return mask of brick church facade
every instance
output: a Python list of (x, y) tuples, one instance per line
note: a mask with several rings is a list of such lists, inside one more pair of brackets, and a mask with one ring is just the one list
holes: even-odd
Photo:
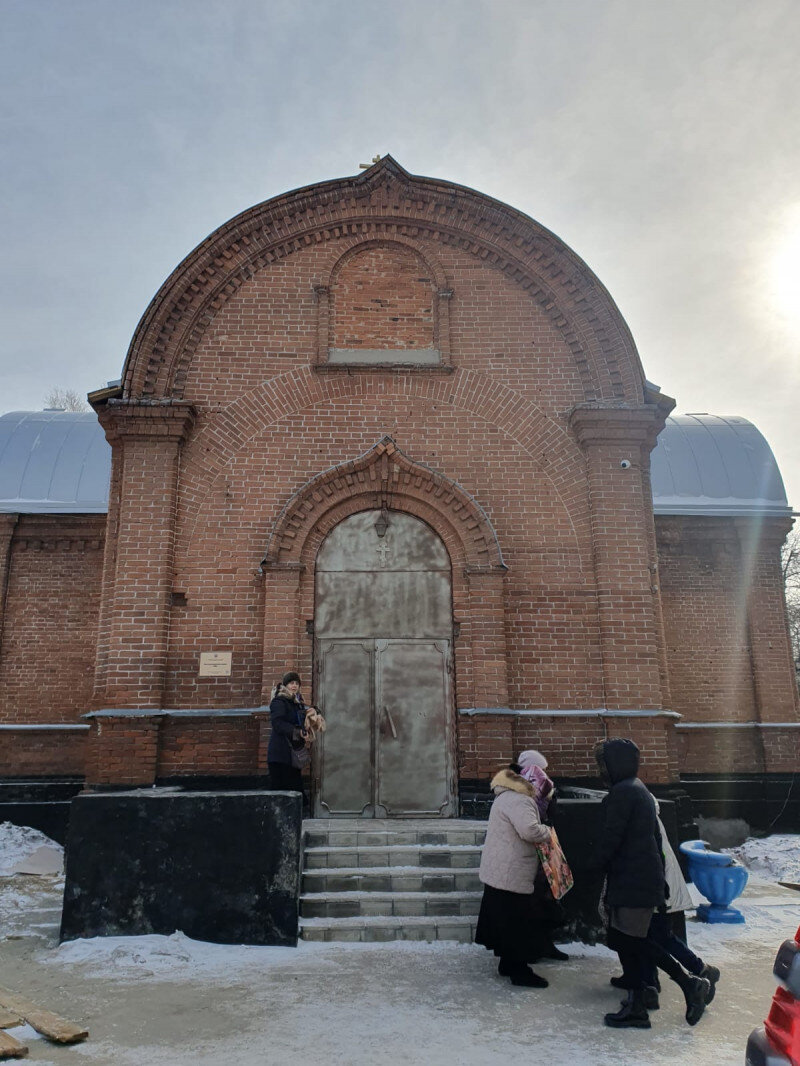
[(316, 813), (457, 814), (461, 795), (524, 747), (542, 748), (559, 778), (593, 778), (592, 744), (606, 736), (629, 736), (642, 748), (644, 779), (665, 786), (691, 774), (790, 773), (800, 764), (800, 720), (778, 556), (792, 519), (783, 493), (733, 506), (654, 504), (651, 455), (675, 405), (645, 378), (631, 334), (607, 291), (575, 253), (539, 224), (498, 201), (449, 182), (413, 177), (388, 156), (358, 176), (317, 184), (263, 203), (221, 226), (179, 265), (153, 299), (133, 337), (121, 381), (89, 397), (111, 454), (108, 513), (31, 509), (7, 499), (0, 517), (0, 774), (6, 779), (76, 777), (97, 788), (207, 779), (264, 779), (271, 685), (287, 668), (297, 668), (330, 726), (310, 772)]

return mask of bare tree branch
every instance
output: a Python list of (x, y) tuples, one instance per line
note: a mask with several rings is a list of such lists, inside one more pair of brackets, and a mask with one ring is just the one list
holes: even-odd
[(782, 550), (782, 568), (784, 578), (789, 629), (795, 663), (800, 667), (800, 527), (794, 527), (787, 537)]
[(60, 387), (52, 387), (45, 397), (44, 404), (46, 409), (60, 409), (72, 412), (79, 412), (88, 411), (88, 405), (78, 393), (73, 390)]

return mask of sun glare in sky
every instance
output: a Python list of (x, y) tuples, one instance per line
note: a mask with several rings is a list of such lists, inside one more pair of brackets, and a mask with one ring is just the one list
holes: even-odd
[(769, 290), (774, 310), (794, 334), (800, 334), (800, 204), (794, 204), (782, 218), (775, 248), (771, 256), (769, 267)]

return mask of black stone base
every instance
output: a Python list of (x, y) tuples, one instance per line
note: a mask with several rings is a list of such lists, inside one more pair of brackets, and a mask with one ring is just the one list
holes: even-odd
[(800, 833), (800, 774), (754, 774), (701, 774), (681, 775), (681, 786), (691, 797), (696, 814), (707, 818), (742, 819), (757, 833), (783, 832)]
[(25, 826), (37, 829), (62, 845), (66, 842), (71, 801), (82, 789), (83, 781), (80, 777), (59, 779), (21, 779), (0, 781), (0, 822), (9, 822), (18, 826)]
[(61, 940), (98, 936), (184, 933), (189, 937), (210, 942), (297, 946), (300, 875), (301, 796), (295, 792), (194, 792), (155, 788), (113, 793), (83, 793), (73, 801), (67, 842), (65, 894), (61, 928)]

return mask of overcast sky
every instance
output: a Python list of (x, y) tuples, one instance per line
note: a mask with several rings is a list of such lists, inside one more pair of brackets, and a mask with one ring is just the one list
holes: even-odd
[(799, 0), (210, 0), (0, 0), (0, 235), (0, 410), (41, 407), (48, 387), (58, 385), (85, 393), (118, 376), (134, 327), (162, 281), (206, 234), (243, 209), (288, 189), (357, 172), (359, 163), (390, 151), (407, 170), (472, 186), (528, 213), (568, 242), (606, 284), (632, 330), (648, 377), (677, 399), (677, 411), (743, 415), (757, 424), (777, 453), (792, 504), (800, 509), (800, 449), (797, 408), (800, 374), (800, 91), (798, 75)]

